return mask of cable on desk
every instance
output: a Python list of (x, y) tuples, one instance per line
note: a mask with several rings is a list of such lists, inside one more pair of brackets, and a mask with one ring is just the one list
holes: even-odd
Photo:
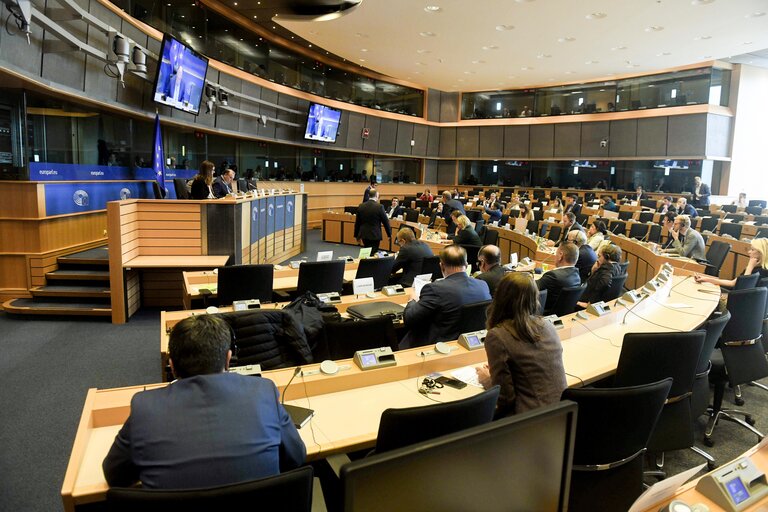
[(695, 297), (684, 294), (678, 291), (675, 291), (675, 293), (688, 298), (695, 300), (699, 300), (709, 302), (715, 302), (720, 300), (721, 293), (720, 295), (719, 292), (717, 296), (714, 300), (712, 299), (700, 297)]
[(662, 328), (671, 330), (675, 332), (690, 332), (685, 330), (684, 330), (659, 324), (646, 318), (631, 310), (627, 314), (631, 313), (633, 314), (642, 320), (653, 325), (657, 326)]
[(579, 377), (575, 375), (565, 372), (565, 375), (568, 376), (572, 377), (578, 380), (581, 386), (584, 387), (585, 385), (584, 381)]
[(596, 333), (588, 326), (586, 321), (582, 322), (578, 322), (578, 318), (576, 317), (572, 317), (572, 322), (576, 322), (580, 325), (582, 325), (588, 329), (588, 331), (596, 337), (603, 340), (608, 341), (610, 345), (615, 347), (617, 348), (621, 348), (621, 345), (614, 344), (610, 338), (607, 338), (603, 336), (601, 336)]
[(690, 315), (693, 316), (706, 317), (709, 315), (705, 315), (698, 313), (685, 311), (679, 308), (674, 308), (658, 301), (652, 296), (650, 296), (651, 299), (659, 305), (667, 309), (669, 309), (679, 313)]
[[(302, 369), (301, 376), (302, 382), (305, 393), (305, 397), (307, 401), (307, 408), (312, 409), (310, 400), (307, 389), (304, 372)], [(313, 426), (313, 418), (311, 418), (309, 422), (313, 443), (318, 447), (318, 450), (321, 450), (321, 446), (316, 440), (315, 434)]]
[(420, 354), (422, 358), (422, 363), (417, 374), (416, 385), (417, 392), (429, 400), (438, 403), (444, 403), (443, 401), (437, 400), (429, 396), (429, 392), (422, 391), (422, 385), (421, 383), (422, 377), (420, 376), (423, 371), (426, 360), (426, 355), (423, 350)]

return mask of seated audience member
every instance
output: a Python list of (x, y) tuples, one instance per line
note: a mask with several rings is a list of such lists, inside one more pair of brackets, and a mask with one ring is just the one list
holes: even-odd
[(442, 195), (441, 200), (443, 204), (443, 215), (447, 225), (447, 231), (450, 235), (455, 230), (455, 226), (452, 221), (451, 214), (455, 211), (459, 211), (462, 215), (466, 215), (466, 212), (462, 203), (456, 199), (452, 197), (451, 192), (445, 191)]
[(574, 194), (570, 194), (565, 197), (566, 204), (563, 213), (572, 213), (575, 215), (580, 215), (582, 207), (577, 201), (577, 196)]
[[(393, 284), (400, 284), (403, 286), (412, 286), (415, 276), (420, 274), (423, 260), (424, 258), (433, 256), (433, 252), (427, 244), (420, 240), (416, 239), (412, 229), (408, 227), (403, 227), (397, 232), (396, 239), (400, 247), (392, 269), (392, 277), (390, 281)], [(401, 269), (403, 273), (398, 273)]]
[(620, 208), (614, 202), (612, 197), (607, 195), (602, 197), (600, 203), (602, 208), (607, 211), (618, 212)]
[(482, 243), (469, 218), (465, 215), (459, 215), (455, 222), (457, 227), (455, 236), (447, 238), (452, 239), (455, 244), (466, 245), (481, 246)]
[(478, 252), (477, 262), (480, 272), (474, 275), (475, 278), (485, 281), (488, 285), (492, 297), (499, 282), (504, 276), (506, 272), (500, 264), (501, 252), (497, 246), (493, 245), (485, 245)]
[(434, 202), (434, 196), (431, 194), (430, 189), (427, 188), (419, 197), (419, 200), (423, 201), (427, 201), (431, 203), (433, 200)]
[(610, 288), (612, 278), (621, 275), (622, 271), (619, 263), (621, 258), (621, 250), (618, 246), (611, 244), (606, 244), (601, 246), (598, 252), (598, 257), (591, 270), (591, 273), (586, 281), (587, 286), (580, 302), (577, 303), (580, 307), (585, 308), (591, 303), (603, 300), (603, 296)]
[(554, 327), (537, 315), (538, 305), (538, 291), (530, 274), (513, 272), (506, 275), (500, 282), (488, 313), (485, 347), (488, 363), (477, 370), (480, 383), (487, 388), (493, 385), (499, 385), (501, 389), (497, 405), (497, 416), (516, 414), (558, 402), (561, 393), (567, 386), (563, 362), (561, 341)]
[(103, 462), (104, 475), (110, 486), (130, 486), (140, 481), (143, 487), (153, 489), (186, 489), (216, 486), (268, 477), (300, 466), (305, 462), (306, 449), (290, 417), (278, 400), (278, 390), (270, 380), (245, 376), (227, 372), (231, 355), (232, 336), (230, 326), (216, 315), (191, 316), (176, 324), (170, 334), (169, 347), (171, 368), (177, 380), (165, 387), (136, 393), (131, 400), (130, 414)]
[(597, 259), (597, 255), (595, 251), (591, 246), (587, 244), (587, 238), (584, 232), (575, 230), (573, 230), (568, 234), (567, 241), (573, 243), (578, 248), (579, 252), (577, 261), (575, 265), (579, 272), (581, 282), (585, 282), (594, 264)]
[(637, 186), (635, 194), (631, 197), (631, 201), (635, 201), (639, 203), (642, 199), (647, 199), (647, 194), (645, 194), (642, 186)]
[[(667, 230), (668, 236), (667, 241), (663, 244), (662, 249), (667, 249), (671, 248), (673, 243), (676, 240), (668, 233), (674, 228), (676, 216), (678, 214), (671, 210), (664, 214), (662, 219), (662, 223), (663, 227)], [(684, 237), (681, 238), (684, 239)]]
[(214, 181), (213, 174), (216, 166), (211, 162), (206, 160), (201, 163), (199, 172), (193, 179), (190, 187), (191, 193), (191, 198), (195, 200), (214, 199), (215, 197), (212, 188)]
[(746, 193), (742, 192), (738, 194), (738, 199), (737, 201), (733, 203), (739, 207), (745, 208), (748, 206), (748, 202)]
[(442, 202), (438, 202), (435, 207), (432, 211), (430, 215), (430, 219), (428, 227), (433, 228), (438, 218), (444, 218), (443, 211), (443, 207), (444, 207)]
[(464, 305), (490, 300), (488, 285), (484, 281), (471, 278), (466, 274), (467, 260), (466, 250), (456, 244), (445, 247), (440, 254), (440, 266), (444, 279), (423, 285), (419, 296), (415, 296), (415, 288), (412, 288), (412, 296), (404, 311), (403, 320), (407, 332), (400, 345), (401, 349), (425, 345), (443, 341), (455, 340), (463, 332), (463, 327), (460, 323), (460, 308)]
[(671, 196), (665, 196), (662, 201), (661, 206), (657, 210), (659, 213), (664, 214), (671, 211), (677, 213), (676, 207)]
[(520, 204), (520, 218), (527, 220), (525, 221), (530, 221), (535, 220), (535, 215), (533, 211), (530, 206), (531, 205), (525, 204)]
[(584, 229), (576, 220), (575, 215), (571, 212), (570, 212), (563, 215), (562, 219), (563, 227), (560, 238), (557, 242), (550, 240), (546, 241), (547, 245), (552, 246), (558, 246), (562, 244), (567, 239), (568, 235), (571, 231), (584, 231)]
[(499, 203), (495, 201), (491, 203), (491, 206), (484, 208), (484, 212), (489, 215), (489, 223), (497, 222), (501, 219), (502, 213)]
[(687, 200), (684, 196), (677, 199), (677, 213), (682, 215), (686, 215), (691, 218), (695, 218), (698, 214), (695, 208), (691, 205), (687, 204)]
[[(492, 192), (489, 197), (489, 198), (482, 201), (482, 205), (484, 209), (499, 209), (500, 205), (498, 202), (496, 193)], [(482, 198), (482, 193), (481, 196)]]
[(553, 198), (550, 202), (546, 207), (547, 212), (562, 214), (564, 213), (563, 207), (561, 202), (559, 198)]
[(670, 237), (673, 239), (671, 248), (665, 250), (665, 252), (678, 254), (680, 256), (696, 259), (705, 259), (705, 245), (702, 236), (695, 230), (691, 226), (691, 219), (686, 215), (679, 215), (675, 218), (673, 228), (669, 231)]
[(542, 276), (536, 283), (539, 290), (548, 290), (547, 298), (544, 310), (547, 315), (554, 306), (559, 296), (560, 292), (563, 288), (579, 286), (581, 282), (578, 271), (575, 267), (579, 253), (577, 247), (573, 244), (566, 242), (558, 247), (555, 254), (555, 269), (545, 272)]
[(235, 176), (235, 172), (230, 168), (223, 169), (222, 175), (215, 180), (212, 187), (213, 193), (216, 198), (220, 198), (225, 197), (233, 192), (232, 186)]
[[(750, 240), (750, 247), (748, 251), (749, 260), (745, 269), (741, 275), (749, 275), (755, 273), (760, 273), (760, 279), (768, 278), (768, 239), (764, 238), (758, 238)], [(710, 283), (726, 287), (735, 287), (737, 278), (729, 279), (721, 279), (713, 276), (697, 274), (694, 276), (696, 283)]]
[(399, 205), (399, 198), (394, 196), (391, 202), (390, 208), (386, 210), (387, 218), (394, 219), (401, 215), (404, 215), (404, 208)]
[(587, 243), (593, 250), (597, 251), (600, 246), (603, 242), (607, 233), (607, 229), (604, 222), (600, 220), (595, 220), (590, 226), (587, 233), (588, 237)]

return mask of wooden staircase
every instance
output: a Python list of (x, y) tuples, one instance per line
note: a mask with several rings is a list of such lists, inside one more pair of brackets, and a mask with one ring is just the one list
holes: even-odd
[(57, 258), (57, 269), (45, 274), (47, 284), (30, 289), (32, 298), (11, 299), (3, 304), (4, 310), (9, 313), (33, 315), (111, 316), (111, 307), (109, 281), (109, 263), (106, 245)]

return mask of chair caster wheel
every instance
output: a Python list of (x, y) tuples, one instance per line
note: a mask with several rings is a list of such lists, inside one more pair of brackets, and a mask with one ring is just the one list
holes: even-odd
[(706, 446), (709, 447), (713, 447), (715, 443), (714, 442), (711, 438), (705, 437), (703, 441)]
[(751, 426), (754, 426), (756, 422), (752, 416), (745, 416), (745, 422)]
[(745, 402), (743, 398), (739, 397), (736, 397), (734, 400), (735, 405), (739, 406), (743, 406)]

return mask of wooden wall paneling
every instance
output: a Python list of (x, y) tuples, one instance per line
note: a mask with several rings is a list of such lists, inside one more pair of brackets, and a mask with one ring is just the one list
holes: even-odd
[(521, 126), (504, 126), (504, 156), (509, 157), (525, 159), (530, 156), (530, 126), (525, 125)]
[(553, 125), (541, 124), (543, 125), (534, 125), (530, 126), (530, 158), (550, 158), (554, 157), (555, 130)]
[(610, 144), (606, 144), (605, 148), (601, 144), (602, 139), (610, 142), (610, 123), (606, 121), (604, 122), (589, 122), (581, 124), (581, 145), (580, 154), (583, 159), (592, 159), (605, 158), (609, 156), (609, 150)]
[(388, 119), (382, 119), (380, 125), (379, 152), (386, 153), (395, 153), (398, 123), (396, 120)]
[(556, 124), (554, 128), (554, 157), (576, 158), (580, 155), (581, 149), (581, 123), (565, 123), (561, 124)]
[(45, 212), (40, 210), (44, 207), (44, 203), (40, 203), (38, 194), (42, 189), (42, 185), (31, 182), (16, 182), (7, 181), (0, 183), (0, 190), (2, 190), (3, 201), (0, 204), (0, 218), (6, 217), (11, 218), (39, 218), (44, 216)]
[(39, 220), (22, 220), (2, 219), (0, 222), (0, 252), (40, 252)]
[(490, 127), (480, 127), (479, 132), (479, 151), (478, 156), (487, 158), (500, 157), (504, 155), (504, 126), (492, 126)]
[(402, 121), (397, 121), (397, 131), (395, 153), (402, 155), (407, 155), (411, 154), (411, 142), (413, 139), (414, 128), (413, 123)]
[(456, 142), (456, 155), (465, 158), (477, 158), (479, 154), (479, 127), (461, 127), (457, 129)]
[(670, 116), (668, 120), (667, 143), (667, 156), (705, 156), (707, 127), (707, 114), (695, 114), (697, 115), (675, 116)]
[(609, 150), (609, 156), (614, 157), (635, 157), (637, 150), (637, 119), (629, 119), (627, 120), (618, 120), (610, 122), (610, 127), (609, 142), (608, 146)]
[[(365, 123), (363, 128), (368, 128), (369, 132), (369, 137), (363, 140), (362, 150), (376, 153), (379, 149), (379, 141), (381, 129), (381, 118), (371, 115), (367, 115), (365, 118)], [(360, 131), (357, 136), (362, 137), (362, 133)]]
[(123, 268), (124, 259), (123, 249), (120, 241), (122, 233), (122, 205), (134, 205), (135, 203), (122, 202), (107, 202), (107, 228), (109, 236), (108, 248), (110, 275), (110, 293), (112, 313), (112, 323), (121, 324), (126, 322), (129, 314), (126, 305), (126, 297), (125, 278)]
[(667, 117), (660, 117), (658, 118), (646, 118), (637, 120), (637, 139), (636, 156), (662, 156), (667, 154)]
[(141, 306), (141, 297), (140, 274), (137, 270), (128, 270), (126, 273), (126, 291), (127, 313), (130, 318)]

